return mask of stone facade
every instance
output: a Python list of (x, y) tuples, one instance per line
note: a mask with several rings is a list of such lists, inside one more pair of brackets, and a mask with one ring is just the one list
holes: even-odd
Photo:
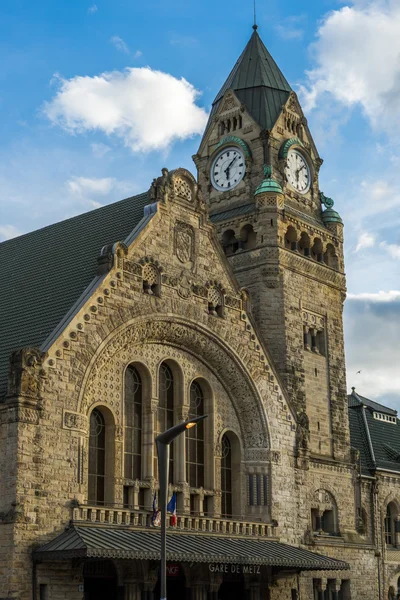
[[(257, 536), (261, 535), (348, 562), (349, 571), (295, 572), (266, 569), (258, 579), (247, 574), (244, 581), (247, 597), (256, 600), (330, 599), (381, 600), (397, 586), (399, 555), (385, 546), (383, 523), (388, 498), (398, 498), (399, 477), (382, 477), (379, 483), (361, 477), (356, 456), (351, 452), (347, 408), (342, 316), (345, 288), (342, 224), (323, 224), (318, 183), (320, 159), (294, 92), (271, 133), (263, 131), (229, 89), (194, 159), (198, 169), (198, 182), (184, 169), (166, 172), (152, 183), (151, 194), (156, 213), (136, 237), (102, 251), (101, 278), (65, 322), (41, 349), (26, 348), (11, 355), (8, 394), (0, 409), (0, 598), (54, 600), (84, 598), (85, 564), (74, 559), (32, 564), (32, 552), (58, 536), (70, 522), (144, 527), (158, 483), (154, 436), (159, 427), (161, 367), (167, 365), (174, 379), (173, 422), (177, 423), (191, 415), (191, 383), (200, 382), (207, 416), (204, 438), (204, 486), (190, 488), (185, 463), (187, 452), (183, 436), (176, 442), (171, 490), (178, 494), (179, 525), (197, 530)], [(141, 477), (134, 479), (126, 476), (126, 371), (133, 366), (139, 371), (143, 392), (141, 436)], [(246, 149), (246, 177), (232, 192), (217, 192), (210, 183), (209, 170), (218, 149), (239, 139)], [(156, 564), (125, 562), (116, 556), (114, 562), (118, 588), (127, 600), (149, 599), (157, 583)], [(107, 453), (105, 464), (105, 499), (97, 506), (89, 499), (91, 419), (96, 409), (103, 415)], [(282, 149), (288, 141), (308, 155), (314, 180), (308, 194), (298, 195), (285, 180)], [(192, 599), (217, 598), (222, 579), (201, 566), (191, 571), (184, 565), (186, 585), (192, 587)], [(221, 477), (225, 433), (232, 446), (234, 500), (229, 520), (223, 518)], [(283, 193), (256, 193), (266, 163), (271, 164), (273, 176), (281, 186)], [(251, 482), (264, 481), (263, 502), (251, 501)], [(220, 123), (231, 119), (241, 126), (230, 136), (223, 135)]]

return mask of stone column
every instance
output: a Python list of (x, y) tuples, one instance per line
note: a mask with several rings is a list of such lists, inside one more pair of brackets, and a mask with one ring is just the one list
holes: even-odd
[(252, 582), (249, 587), (249, 600), (260, 600), (260, 586), (259, 582)]
[(191, 600), (206, 600), (207, 596), (206, 587), (204, 583), (199, 583), (195, 584), (192, 584), (191, 591)]
[[(185, 457), (186, 453), (186, 444), (185, 446), (186, 435), (181, 435), (172, 443), (175, 445), (174, 454), (174, 483), (180, 483), (182, 484), (186, 482)], [(176, 424), (188, 419), (189, 410), (189, 406), (180, 406), (176, 411)]]
[(141, 600), (141, 593), (139, 587), (139, 586), (136, 582), (134, 583), (125, 583), (125, 591), (124, 600)]
[(326, 579), (322, 579), (319, 586), (318, 593), (318, 600), (325, 600), (325, 592), (327, 588), (327, 581)]
[(143, 470), (142, 477), (148, 480), (152, 478), (158, 479), (158, 473), (154, 471), (154, 453), (155, 451), (154, 436), (156, 429), (156, 423), (158, 404), (158, 398), (152, 398), (149, 405), (147, 406), (143, 416), (143, 437), (142, 446), (143, 450), (142, 467)]
[(400, 546), (400, 515), (395, 518), (395, 524), (395, 546), (398, 547)]
[(308, 340), (309, 328), (308, 326), (304, 326), (304, 349), (307, 350), (311, 350), (310, 345), (309, 347)]

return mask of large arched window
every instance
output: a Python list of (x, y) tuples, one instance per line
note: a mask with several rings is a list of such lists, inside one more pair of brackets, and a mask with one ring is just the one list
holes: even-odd
[[(195, 488), (204, 487), (204, 422), (200, 421), (197, 426), (187, 430), (186, 441), (186, 471), (187, 481), (190, 487)], [(190, 407), (189, 418), (199, 417), (204, 415), (204, 396), (202, 388), (198, 382), (194, 381), (191, 385), (190, 390)]]
[(131, 366), (126, 370), (125, 381), (125, 417), (124, 440), (124, 476), (128, 479), (142, 479), (142, 410), (143, 390), (142, 381), (138, 371), (135, 367)]
[[(159, 392), (158, 421), (158, 429), (157, 433), (161, 433), (174, 425), (174, 379), (173, 374), (169, 366), (165, 363), (163, 363), (160, 368), (159, 381)], [(170, 484), (174, 479), (173, 465), (174, 449), (174, 445), (171, 443), (170, 450), (169, 479)]]
[(222, 449), (221, 472), (221, 485), (222, 497), (221, 508), (222, 516), (228, 518), (232, 516), (232, 450), (231, 443), (227, 435), (225, 434), (222, 439)]
[(92, 412), (90, 418), (89, 456), (88, 475), (88, 502), (98, 504), (104, 504), (105, 500), (106, 455), (106, 429), (104, 417), (100, 410), (96, 408)]

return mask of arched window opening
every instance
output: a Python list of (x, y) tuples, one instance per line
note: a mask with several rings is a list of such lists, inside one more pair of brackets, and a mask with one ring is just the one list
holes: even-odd
[(124, 442), (124, 477), (128, 479), (142, 479), (142, 412), (143, 390), (142, 381), (139, 372), (135, 367), (132, 366), (127, 369), (125, 377), (125, 413)]
[(295, 251), (297, 251), (297, 233), (296, 229), (292, 226), (289, 226), (286, 232), (285, 237), (285, 248)]
[(230, 229), (224, 232), (222, 236), (222, 244), (225, 254), (228, 256), (235, 253), (239, 248), (239, 242), (236, 238), (234, 231)]
[(238, 122), (237, 117), (233, 117), (233, 130), (236, 130), (237, 128)]
[[(204, 487), (204, 421), (200, 421), (197, 426), (187, 430), (186, 439), (186, 470), (187, 482), (191, 488), (197, 488)], [(204, 415), (204, 396), (202, 388), (198, 382), (194, 381), (191, 385), (190, 390), (190, 405), (189, 418), (199, 417)]]
[(310, 238), (308, 234), (304, 232), (302, 232), (298, 246), (299, 246), (299, 250), (302, 255), (309, 257), (311, 253), (310, 244), (311, 246), (310, 239)]
[(222, 496), (221, 500), (222, 516), (226, 518), (232, 518), (232, 450), (230, 441), (227, 435), (223, 435), (222, 442), (221, 478), (221, 486)]
[(106, 427), (104, 417), (101, 411), (97, 408), (92, 411), (90, 418), (89, 453), (88, 476), (88, 502), (102, 505), (105, 503), (105, 489), (106, 467)]
[(143, 268), (142, 276), (143, 278), (143, 290), (146, 294), (153, 295), (159, 295), (160, 291), (160, 275), (159, 271), (156, 266), (148, 262)]
[(324, 254), (324, 261), (326, 265), (332, 268), (337, 269), (338, 267), (338, 258), (334, 247), (332, 244), (328, 244), (326, 250)]
[(251, 225), (247, 224), (241, 229), (240, 236), (242, 242), (241, 246), (243, 250), (249, 250), (255, 248), (257, 242), (256, 237), (256, 233)]
[[(170, 368), (165, 362), (161, 364), (159, 376), (159, 397), (157, 434), (165, 431), (174, 425), (174, 379), (173, 374)], [(170, 444), (169, 483), (174, 481), (173, 459), (174, 457), (174, 444)]]
[(311, 514), (312, 530), (319, 534), (326, 534), (336, 536), (340, 536), (339, 527), (337, 506), (334, 498), (330, 492), (320, 489), (315, 492), (314, 497), (314, 505), (311, 509)]
[(319, 262), (323, 262), (323, 245), (321, 239), (317, 238), (314, 241), (314, 242), (313, 246), (311, 250), (311, 257)]
[(387, 505), (385, 520), (384, 524), (385, 528), (385, 541), (387, 545), (396, 546), (396, 522), (397, 512), (396, 505), (392, 502)]

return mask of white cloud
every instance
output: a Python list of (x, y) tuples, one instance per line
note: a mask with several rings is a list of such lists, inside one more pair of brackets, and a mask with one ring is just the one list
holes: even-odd
[(77, 76), (68, 80), (59, 78), (59, 90), (53, 99), (45, 104), (43, 108), (45, 114), (52, 123), (73, 134), (97, 130), (109, 135), (113, 134), (122, 139), (125, 145), (136, 151), (165, 150), (177, 139), (182, 140), (203, 132), (208, 116), (205, 110), (194, 103), (200, 94), (185, 78), (177, 79), (169, 74), (147, 68), (128, 68), (123, 72), (115, 71), (92, 77), (86, 76)]
[(129, 54), (129, 49), (127, 45), (123, 39), (121, 37), (117, 36), (112, 36), (110, 40), (118, 51), (122, 52), (126, 54)]
[(356, 294), (348, 293), (347, 297), (349, 300), (364, 301), (376, 303), (400, 301), (400, 291), (396, 290), (392, 290), (387, 292), (383, 291), (380, 291), (376, 293), (360, 293)]
[(375, 244), (375, 235), (372, 234), (367, 232), (364, 232), (359, 235), (358, 242), (356, 247), (355, 252), (357, 252), (363, 249), (372, 248)]
[(386, 242), (380, 242), (380, 247), (387, 251), (393, 259), (400, 259), (400, 245), (394, 244), (389, 244)]
[(88, 9), (88, 14), (93, 14), (97, 12), (98, 10), (98, 8), (96, 4), (91, 5)]
[(347, 380), (349, 388), (354, 385), (360, 394), (379, 401), (394, 408), (400, 409), (400, 371), (398, 367), (400, 359), (400, 348), (398, 341), (400, 334), (400, 291), (374, 293), (365, 295), (364, 301), (361, 294), (345, 303), (345, 334), (347, 365)]
[(91, 194), (100, 195), (105, 195), (109, 194), (111, 190), (120, 188), (120, 185), (114, 177), (100, 178), (74, 177), (66, 182), (67, 188), (73, 193), (79, 195)]
[(22, 235), (22, 232), (18, 230), (15, 226), (8, 224), (4, 225), (0, 225), (0, 237), (1, 241), (7, 240), (18, 236)]
[(301, 40), (304, 35), (304, 30), (300, 27), (300, 23), (304, 21), (306, 15), (300, 15), (298, 16), (290, 16), (285, 19), (282, 23), (276, 25), (275, 29), (280, 37), (285, 40)]
[(103, 143), (93, 143), (92, 142), (91, 147), (93, 153), (96, 158), (103, 158), (111, 149), (111, 147)]
[(400, 89), (400, 35), (400, 3), (388, 0), (380, 2), (352, 2), (353, 6), (346, 6), (327, 15), (320, 26), (317, 40), (313, 47), (313, 51), (317, 64), (316, 68), (308, 72), (309, 86), (301, 89), (306, 109), (315, 108), (323, 94), (329, 93), (340, 103), (349, 107), (360, 105), (373, 126), (383, 127), (391, 133), (400, 120), (400, 104), (398, 100)]
[(136, 59), (136, 58), (140, 58), (142, 55), (143, 54), (142, 51), (138, 50), (134, 53), (133, 57)]

